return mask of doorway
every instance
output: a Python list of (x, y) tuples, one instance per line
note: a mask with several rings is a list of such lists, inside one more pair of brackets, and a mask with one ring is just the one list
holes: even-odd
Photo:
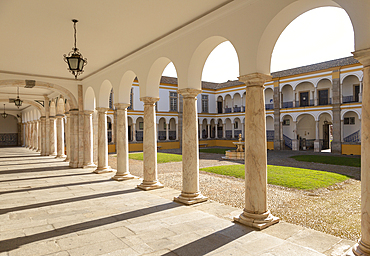
[(300, 106), (302, 107), (309, 106), (309, 92), (301, 92), (300, 95)]
[(322, 148), (323, 150), (331, 148), (329, 147), (330, 139), (330, 124), (328, 123), (324, 123), (323, 128), (323, 146)]

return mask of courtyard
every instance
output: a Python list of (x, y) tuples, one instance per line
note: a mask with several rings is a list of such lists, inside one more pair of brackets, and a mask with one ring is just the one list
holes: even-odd
[[(353, 179), (345, 184), (325, 190), (310, 192), (299, 192), (294, 190), (268, 186), (268, 200), (271, 211), (282, 219), (279, 223), (260, 232), (232, 222), (232, 218), (241, 213), (243, 193), (243, 182), (239, 180), (201, 172), (200, 178), (201, 190), (211, 201), (187, 207), (172, 201), (180, 192), (181, 162), (158, 164), (159, 178), (166, 186), (162, 189), (143, 191), (135, 187), (142, 182), (138, 179), (119, 182), (110, 179), (115, 173), (96, 174), (92, 173), (93, 169), (70, 168), (67, 163), (49, 156), (40, 156), (36, 153), (24, 148), (0, 148), (0, 202), (1, 206), (0, 215), (0, 255), (169, 255), (341, 255), (352, 247), (359, 235), (355, 233), (330, 235), (314, 230), (312, 226), (300, 222), (309, 216), (319, 221), (319, 215), (327, 215), (333, 218), (342, 218), (330, 208), (329, 202), (339, 203), (338, 198), (345, 199), (341, 206), (359, 197), (359, 180)], [(200, 153), (200, 167), (231, 163), (219, 160), (217, 155)], [(141, 162), (137, 160), (130, 160), (130, 170), (132, 174), (140, 176), (142, 172)], [(359, 223), (360, 206), (348, 205), (347, 213), (349, 208), (353, 207), (354, 225)], [(272, 156), (269, 151), (269, 164), (285, 160), (279, 155)], [(336, 167), (335, 171), (341, 172), (349, 169), (355, 174), (358, 169)], [(335, 229), (328, 223), (322, 222), (323, 229)], [(113, 168), (115, 156), (110, 155), (109, 161)], [(302, 214), (309, 210), (306, 217)], [(288, 154), (285, 150), (280, 154)], [(346, 227), (339, 230), (346, 231)]]

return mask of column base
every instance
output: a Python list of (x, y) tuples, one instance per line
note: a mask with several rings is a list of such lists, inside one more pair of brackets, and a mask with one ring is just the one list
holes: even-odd
[[(365, 244), (360, 240), (359, 241), (359, 242), (353, 246), (352, 250), (353, 254), (351, 255), (361, 256), (369, 256), (370, 254), (370, 246)], [(352, 254), (348, 254), (350, 255)]]
[(191, 205), (207, 201), (208, 199), (208, 198), (204, 196), (199, 192), (195, 193), (191, 193), (181, 192), (181, 194), (177, 197), (174, 198), (174, 201), (177, 202), (187, 205)]
[(114, 180), (118, 181), (122, 181), (132, 179), (139, 178), (135, 176), (130, 174), (130, 173), (126, 174), (118, 175), (117, 174), (113, 177), (111, 178)]
[(56, 153), (52, 153), (48, 155), (51, 156), (55, 156), (56, 158), (57, 154)]
[(93, 163), (87, 163), (89, 164), (85, 164), (83, 167), (84, 169), (87, 168), (97, 168), (97, 166)]
[(110, 166), (105, 166), (107, 167), (99, 167), (92, 173), (100, 174), (104, 173), (113, 172), (113, 168), (112, 170)]
[(62, 159), (60, 158), (65, 158), (67, 156), (63, 155), (59, 155), (58, 157), (58, 155), (54, 158)]
[(70, 160), (68, 156), (67, 155), (65, 160), (64, 158), (64, 162), (69, 162)]
[(69, 167), (74, 168), (78, 168), (77, 165), (77, 163), (75, 163), (69, 162)]
[(316, 140), (314, 142), (314, 152), (320, 152), (321, 151), (320, 148), (320, 141)]
[(164, 185), (157, 181), (145, 181), (145, 180), (139, 185), (137, 185), (137, 188), (147, 191), (148, 190), (152, 190), (162, 188), (164, 188)]
[(234, 221), (241, 223), (241, 224), (261, 230), (279, 222), (279, 218), (272, 215), (269, 210), (266, 212), (262, 214), (257, 214), (249, 213), (244, 210), (242, 214), (238, 217), (234, 217)]

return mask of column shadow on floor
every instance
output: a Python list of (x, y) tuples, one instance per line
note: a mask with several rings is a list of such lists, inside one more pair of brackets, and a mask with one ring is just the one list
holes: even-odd
[(29, 173), (40, 172), (42, 172), (55, 171), (71, 169), (71, 167), (67, 166), (55, 166), (50, 167), (34, 168), (30, 169), (26, 168), (22, 169), (6, 170), (0, 170), (0, 175), (9, 174)]
[(103, 180), (91, 181), (75, 183), (65, 184), (61, 184), (49, 186), (33, 188), (22, 189), (18, 190), (6, 191), (2, 191), (1, 190), (0, 195), (4, 194), (15, 193), (24, 192), (28, 192), (37, 190), (41, 190), (57, 188), (63, 187), (74, 186), (85, 185), (101, 183), (106, 182), (115, 182), (111, 180), (113, 179), (109, 179), (107, 180)]
[[(57, 161), (49, 161), (47, 162), (39, 161), (35, 163), (27, 162), (29, 163), (14, 163), (0, 164), (0, 166), (18, 165), (26, 165), (37, 164), (41, 165), (51, 163), (55, 164), (59, 164), (59, 162)], [(14, 162), (13, 160), (12, 162)]]
[(213, 251), (249, 233), (255, 231), (251, 228), (246, 227), (238, 224), (235, 224), (231, 226), (224, 229), (211, 234), (202, 238), (180, 247), (170, 252), (162, 255), (165, 256), (172, 256), (174, 252), (175, 255), (182, 256), (189, 256), (187, 255), (196, 256), (201, 256)]
[(68, 226), (61, 228), (32, 235), (24, 237), (19, 237), (0, 241), (0, 252), (5, 252), (13, 250), (18, 248), (23, 245), (43, 240), (45, 240), (64, 235), (93, 228), (99, 227), (120, 221), (127, 220), (143, 216), (150, 214), (167, 210), (179, 207), (181, 207), (181, 205), (173, 202), (164, 204), (140, 209), (125, 213), (114, 215), (107, 217), (95, 220), (85, 222)]
[(19, 211), (32, 209), (50, 206), (63, 204), (81, 201), (100, 198), (105, 197), (114, 196), (132, 193), (141, 191), (141, 190), (134, 188), (136, 189), (130, 189), (126, 190), (116, 191), (104, 193), (90, 195), (78, 197), (63, 199), (51, 201), (27, 205), (15, 207), (10, 208), (0, 209), (0, 215), (6, 213)]
[(4, 180), (0, 180), (0, 183), (5, 182), (15, 182), (20, 181), (33, 180), (55, 178), (60, 178), (72, 176), (90, 175), (96, 176), (96, 174), (94, 173), (77, 173), (73, 174), (60, 175), (48, 176), (32, 177), (26, 178), (14, 179)]

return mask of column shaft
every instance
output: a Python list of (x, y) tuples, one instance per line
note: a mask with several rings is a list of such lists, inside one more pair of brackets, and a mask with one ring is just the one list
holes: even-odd
[(101, 107), (97, 108), (98, 112), (98, 166), (96, 170), (94, 172), (99, 174), (102, 173), (110, 172), (114, 171), (108, 165), (108, 148), (107, 127), (107, 118), (106, 114), (109, 109), (110, 108), (99, 108)]
[(50, 150), (49, 155), (54, 156), (56, 156), (57, 155), (56, 150), (56, 131), (55, 118), (54, 116), (50, 116)]
[(44, 156), (48, 155), (46, 151), (46, 118), (47, 117), (43, 116), (39, 119), (41, 119), (41, 155)]
[(243, 213), (234, 220), (246, 225), (259, 229), (265, 228), (279, 221), (279, 219), (273, 216), (267, 208), (267, 163), (266, 128), (265, 108), (264, 101), (264, 83), (270, 76), (258, 73), (241, 76), (239, 80), (246, 83), (246, 99), (245, 120), (246, 130), (245, 151), (245, 207)]
[(84, 163), (84, 168), (94, 168), (98, 167), (94, 164), (93, 159), (93, 130), (92, 115), (94, 111), (90, 111), (86, 110), (84, 112)]
[(354, 254), (359, 256), (370, 255), (370, 48), (365, 50), (357, 51), (353, 53), (355, 58), (358, 59), (363, 66), (363, 84), (361, 130), (361, 240), (353, 248)]
[(65, 137), (66, 145), (65, 143), (66, 151), (66, 157), (64, 161), (67, 162), (71, 161), (70, 160), (70, 116), (69, 112), (66, 112), (65, 125)]
[(156, 123), (155, 104), (160, 98), (147, 97), (143, 97), (139, 99), (144, 102), (144, 127), (143, 150), (143, 155), (144, 161), (143, 165), (144, 173), (144, 177), (143, 182), (139, 185), (137, 187), (144, 190), (148, 190), (160, 188), (164, 186), (158, 181), (157, 166), (157, 140)]
[(180, 195), (173, 200), (189, 205), (205, 201), (208, 199), (202, 195), (199, 189), (199, 156), (197, 120), (197, 107), (196, 103), (198, 94), (202, 92), (201, 90), (193, 89), (182, 89), (178, 91), (183, 97), (183, 126), (182, 141), (183, 139), (182, 148), (182, 179), (183, 177), (182, 191)]
[(128, 127), (127, 112), (127, 108), (130, 104), (119, 103), (115, 104), (116, 110), (116, 124), (117, 128), (116, 130), (117, 134), (116, 139), (117, 163), (117, 170), (116, 175), (112, 178), (115, 180), (121, 181), (123, 180), (132, 179), (136, 176), (131, 175), (129, 171), (129, 163), (128, 152), (129, 154), (128, 145)]
[(64, 128), (63, 121), (64, 115), (57, 114), (56, 118), (57, 134), (57, 156), (55, 157), (59, 158), (63, 158), (65, 157), (64, 150)]
[(78, 115), (78, 110), (71, 110), (69, 111), (70, 115), (69, 129), (70, 133), (70, 159), (69, 166), (73, 168), (77, 168), (78, 164), (78, 121), (77, 123)]

